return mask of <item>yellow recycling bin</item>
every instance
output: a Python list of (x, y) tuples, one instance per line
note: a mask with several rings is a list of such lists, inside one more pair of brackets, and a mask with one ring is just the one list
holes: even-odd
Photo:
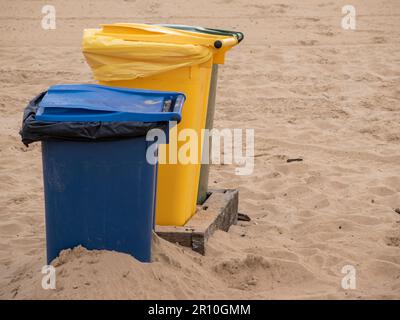
[[(226, 51), (238, 42), (236, 38), (227, 36), (201, 34), (153, 25), (139, 24), (124, 24), (120, 23), (103, 25), (101, 29), (85, 29), (83, 40), (83, 52), (95, 78), (102, 84), (111, 86), (182, 92), (186, 95), (186, 100), (182, 115), (182, 120), (177, 127), (177, 146), (175, 150), (169, 148), (174, 145), (174, 141), (170, 141), (170, 145), (161, 145), (159, 149), (159, 159), (156, 201), (156, 224), (182, 226), (195, 212), (200, 172), (202, 145), (201, 131), (205, 125), (212, 67), (213, 63), (223, 63)], [(186, 135), (185, 129), (193, 129), (197, 136), (197, 150), (191, 150), (190, 163), (180, 163), (180, 153), (187, 151), (185, 147), (194, 137)], [(174, 138), (174, 134), (170, 131), (170, 137)], [(167, 163), (161, 163), (162, 159), (166, 159)], [(171, 159), (178, 163), (168, 163)]]

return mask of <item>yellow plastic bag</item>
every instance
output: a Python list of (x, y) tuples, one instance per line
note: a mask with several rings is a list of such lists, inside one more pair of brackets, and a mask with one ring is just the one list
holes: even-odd
[(201, 45), (154, 42), (142, 41), (134, 41), (98, 34), (100, 30), (94, 29), (88, 29), (84, 31), (83, 44), (83, 52), (87, 61), (93, 72), (94, 78), (100, 81), (107, 81), (130, 80), (146, 77), (184, 67), (188, 67), (201, 64), (208, 61), (212, 58), (213, 52), (212, 48)]

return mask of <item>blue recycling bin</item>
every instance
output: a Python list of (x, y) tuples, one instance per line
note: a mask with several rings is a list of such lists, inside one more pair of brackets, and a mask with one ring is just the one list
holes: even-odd
[(124, 125), (129, 124), (131, 129), (137, 127), (141, 129), (144, 123), (149, 125), (146, 130), (123, 137), (113, 139), (111, 134), (105, 139), (92, 139), (85, 137), (81, 142), (77, 136), (71, 139), (59, 138), (57, 134), (42, 141), (43, 174), (44, 178), (47, 255), (48, 264), (57, 256), (61, 250), (81, 245), (89, 249), (107, 249), (130, 254), (142, 262), (151, 262), (151, 242), (155, 209), (157, 165), (146, 160), (146, 150), (155, 141), (147, 141), (143, 132), (150, 128), (159, 128), (168, 134), (168, 121), (180, 121), (182, 108), (185, 98), (183, 94), (167, 92), (114, 88), (97, 85), (58, 85), (50, 88), (39, 103), (35, 121), (51, 125), (62, 123), (68, 124), (72, 128), (77, 125), (81, 127), (97, 124), (99, 129), (106, 124), (117, 133)]

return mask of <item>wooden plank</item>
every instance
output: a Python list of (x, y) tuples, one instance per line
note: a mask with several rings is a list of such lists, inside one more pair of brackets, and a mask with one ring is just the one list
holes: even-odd
[(184, 246), (192, 248), (195, 251), (204, 255), (207, 241), (216, 230), (228, 231), (230, 226), (237, 223), (238, 207), (238, 190), (234, 189), (227, 189), (225, 190), (211, 190), (211, 194), (207, 199), (203, 205), (199, 206), (194, 216), (183, 226), (156, 226), (156, 233), (161, 237), (173, 243), (177, 243)]

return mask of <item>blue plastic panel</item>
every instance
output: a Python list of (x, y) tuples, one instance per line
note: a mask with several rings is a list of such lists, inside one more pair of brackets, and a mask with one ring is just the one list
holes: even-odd
[(150, 143), (142, 137), (105, 142), (51, 141), (42, 141), (42, 147), (45, 199), (47, 258), (48, 263), (56, 258), (61, 250), (81, 245), (88, 249), (111, 250), (127, 253), (144, 262), (150, 262), (151, 256), (151, 241), (155, 208), (157, 165), (150, 164), (146, 161), (145, 154)]
[(118, 88), (99, 85), (89, 84), (77, 85), (74, 84), (70, 85), (57, 85), (50, 87), (48, 91), (39, 104), (39, 108), (35, 118), (40, 121), (72, 122), (107, 121), (129, 121), (152, 122), (175, 121), (179, 122), (181, 119), (182, 108), (185, 100), (184, 94), (173, 92), (156, 91), (137, 89)]

